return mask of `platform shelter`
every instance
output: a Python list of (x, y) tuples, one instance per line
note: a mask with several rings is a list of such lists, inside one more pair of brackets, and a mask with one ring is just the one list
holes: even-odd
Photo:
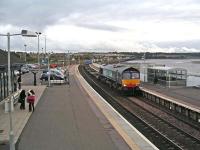
[(182, 68), (177, 68), (162, 66), (163, 67), (158, 66), (154, 66), (154, 67), (147, 68), (147, 76), (148, 82), (154, 83), (155, 84), (159, 84), (167, 87), (176, 86), (186, 86), (187, 80), (187, 70)]

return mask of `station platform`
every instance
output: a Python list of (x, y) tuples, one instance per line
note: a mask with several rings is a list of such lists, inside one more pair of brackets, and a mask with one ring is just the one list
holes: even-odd
[(35, 111), (30, 118), (26, 126), (21, 135), (17, 144), (17, 148), (21, 150), (47, 150), (45, 149), (54, 150), (62, 150), (66, 149), (73, 150), (115, 150), (119, 149), (124, 150), (129, 150), (130, 148), (126, 143), (105, 118), (91, 102), (90, 98), (81, 88), (72, 74), (70, 80), (71, 85), (55, 85), (46, 89), (41, 98), (37, 106)]
[(70, 85), (57, 85), (47, 88), (43, 94), (37, 106), (35, 111), (30, 118), (19, 139), (16, 147), (21, 150), (39, 150), (37, 149), (62, 150), (66, 149), (73, 150), (128, 150), (132, 149), (137, 150), (157, 150), (157, 148), (152, 144), (133, 127), (116, 112), (115, 110), (111, 109), (109, 105), (101, 100), (99, 95), (93, 91), (80, 75), (77, 70), (77, 66), (73, 66), (70, 71)]
[(200, 98), (199, 94), (200, 90), (199, 88), (191, 87), (164, 87), (160, 85), (157, 85), (149, 83), (142, 83), (141, 87), (144, 89), (151, 90), (156, 93), (156, 92), (160, 94), (165, 95), (167, 97), (173, 98), (173, 100), (178, 102), (184, 104), (193, 108), (200, 109)]

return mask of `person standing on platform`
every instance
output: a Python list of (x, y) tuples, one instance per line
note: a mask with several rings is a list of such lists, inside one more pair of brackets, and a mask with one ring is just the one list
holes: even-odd
[(34, 109), (35, 97), (35, 92), (32, 90), (31, 89), (28, 93), (27, 101), (29, 104), (29, 112), (33, 111), (34, 113)]
[(21, 110), (25, 110), (25, 101), (26, 95), (25, 90), (22, 90), (19, 96), (19, 98), (18, 102), (21, 103), (20, 108)]
[(14, 85), (14, 91), (17, 91), (17, 77), (14, 73), (14, 81), (13, 79)]
[(17, 81), (18, 83), (18, 88), (21, 89), (21, 76), (20, 74)]

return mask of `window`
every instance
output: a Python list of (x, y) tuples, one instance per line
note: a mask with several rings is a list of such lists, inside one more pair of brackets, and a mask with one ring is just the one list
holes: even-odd
[(124, 72), (123, 75), (123, 79), (131, 79), (131, 75), (130, 72)]
[(137, 72), (133, 72), (131, 73), (132, 75), (132, 79), (139, 79), (139, 73)]
[(57, 72), (54, 73), (57, 75), (61, 75), (61, 73)]
[(123, 79), (139, 79), (139, 73), (134, 71), (125, 71), (123, 74)]

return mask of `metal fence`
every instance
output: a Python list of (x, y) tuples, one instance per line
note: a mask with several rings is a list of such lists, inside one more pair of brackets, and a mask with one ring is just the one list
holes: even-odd
[[(7, 98), (9, 93), (8, 86), (8, 76), (7, 67), (6, 65), (4, 66), (1, 65), (0, 68), (0, 102), (6, 98)], [(14, 66), (16, 67), (11, 67), (11, 87), (12, 93), (16, 91), (17, 91), (18, 87), (19, 89), (18, 84), (19, 86), (18, 81), (17, 83), (19, 76), (21, 79), (21, 75), (17, 75), (15, 74), (15, 70), (20, 70), (20, 67), (18, 67)]]

